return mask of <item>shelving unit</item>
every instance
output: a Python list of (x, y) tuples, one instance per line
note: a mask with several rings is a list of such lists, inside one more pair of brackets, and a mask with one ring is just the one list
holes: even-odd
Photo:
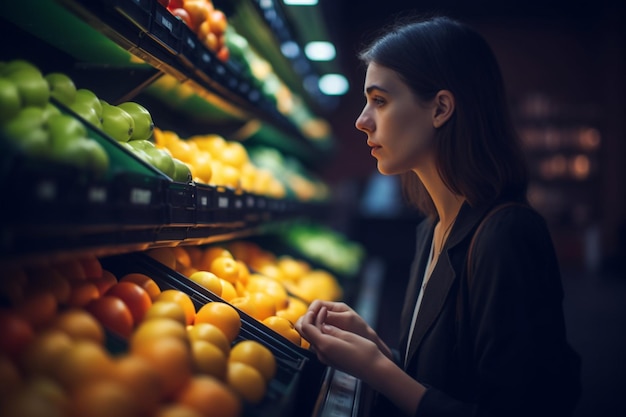
[[(313, 169), (332, 149), (332, 137), (311, 139), (303, 129), (282, 113), (261, 91), (257, 81), (240, 72), (234, 63), (221, 61), (198, 41), (196, 35), (155, 0), (25, 0), (5, 5), (0, 12), (0, 34), (18, 40), (2, 48), (0, 61), (18, 57), (30, 60), (45, 72), (60, 71), (67, 73), (81, 87), (93, 88), (101, 98), (113, 104), (136, 99), (148, 104), (156, 120), (162, 120), (165, 127), (184, 126), (190, 133), (213, 128), (219, 133), (271, 146), (299, 159)], [(97, 177), (68, 166), (30, 160), (18, 151), (2, 144), (0, 192), (12, 198), (4, 207), (0, 224), (0, 264), (60, 260), (82, 254), (94, 254), (116, 266), (116, 259), (162, 246), (199, 245), (270, 233), (274, 227), (302, 218), (318, 218), (328, 206), (324, 201), (300, 201), (294, 198), (273, 198), (226, 187), (190, 182), (178, 183), (126, 150), (98, 129), (89, 126), (89, 136), (103, 145), (111, 157), (112, 166), (104, 177)], [(358, 385), (333, 372), (326, 372), (320, 382), (319, 364), (311, 353), (299, 353), (316, 368), (315, 375), (305, 372), (287, 383), (299, 385), (297, 390), (275, 398), (278, 403), (263, 409), (248, 410), (246, 415), (253, 416), (309, 412), (313, 415), (341, 415), (327, 410), (347, 396), (358, 398)], [(283, 14), (264, 15), (261, 3), (241, 1), (220, 5), (235, 15), (242, 10), (255, 17), (249, 30), (260, 38), (284, 40), (289, 34)], [(317, 109), (324, 106), (324, 96), (298, 87), (297, 93)], [(305, 72), (287, 73), (293, 62), (282, 62), (280, 70), (294, 89)], [(300, 392), (309, 392), (305, 403), (311, 410), (299, 408)], [(186, 97), (177, 102), (174, 98), (183, 89)], [(247, 332), (255, 333), (255, 327), (247, 325)], [(177, 279), (168, 277), (170, 285)]]

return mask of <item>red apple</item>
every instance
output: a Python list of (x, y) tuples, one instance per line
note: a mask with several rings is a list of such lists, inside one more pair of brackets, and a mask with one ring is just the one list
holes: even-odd
[(175, 16), (181, 19), (188, 27), (192, 28), (192, 20), (188, 12), (183, 8), (176, 8), (169, 11)]
[(170, 0), (158, 0), (159, 3), (163, 6), (167, 8), (169, 6), (170, 2)]
[(169, 3), (168, 8), (171, 10), (179, 8), (183, 8), (183, 5), (184, 1), (182, 0), (170, 0)]

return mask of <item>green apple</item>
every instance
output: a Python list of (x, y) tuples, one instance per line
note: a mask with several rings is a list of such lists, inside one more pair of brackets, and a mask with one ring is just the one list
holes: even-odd
[(44, 126), (45, 120), (44, 109), (37, 107), (30, 106), (21, 109), (14, 117), (5, 123), (2, 127), (3, 132), (7, 138), (17, 140), (26, 135), (30, 131), (34, 129), (41, 128)]
[(57, 162), (74, 166), (78, 168), (90, 171), (95, 173), (99, 176), (103, 175), (108, 169), (110, 161), (109, 157), (104, 148), (98, 142), (86, 137), (73, 137), (57, 142), (52, 148), (50, 154), (53, 159)]
[(36, 74), (42, 77), (42, 74), (39, 68), (31, 62), (23, 59), (14, 59), (5, 63), (2, 67), (0, 71), (0, 75), (5, 76), (13, 73), (20, 72), (31, 72)]
[(9, 79), (0, 76), (0, 124), (16, 116), (19, 112), (22, 106), (21, 98), (17, 87), (14, 82)]
[(103, 102), (102, 117), (102, 130), (114, 139), (120, 142), (127, 142), (132, 136), (134, 128), (134, 119), (124, 110), (117, 106)]
[(180, 182), (189, 183), (192, 178), (190, 169), (188, 165), (182, 161), (174, 157), (173, 156), (172, 160), (175, 166), (175, 172), (173, 178), (175, 181)]
[(48, 123), (47, 122), (52, 115), (58, 115), (62, 114), (58, 107), (57, 107), (53, 104), (49, 102), (44, 106), (43, 111), (44, 123)]
[(153, 120), (148, 110), (139, 103), (128, 101), (119, 104), (117, 107), (121, 108), (130, 114), (134, 121), (134, 130), (130, 140), (146, 140), (153, 136), (154, 125)]
[(50, 92), (48, 83), (43, 76), (39, 73), (27, 70), (21, 71), (16, 70), (6, 75), (7, 78), (14, 82), (19, 91), (23, 106), (34, 106), (43, 107), (48, 103), (50, 96)]
[(174, 177), (176, 168), (170, 153), (164, 149), (160, 148), (153, 147), (144, 149), (144, 152), (151, 156), (153, 162), (153, 166), (158, 169), (170, 178)]
[(86, 101), (75, 101), (72, 103), (68, 107), (82, 118), (97, 128), (101, 128), (102, 123), (101, 119), (98, 115), (95, 108)]
[(94, 92), (88, 89), (80, 88), (76, 92), (75, 102), (84, 102), (93, 107), (98, 117), (101, 119), (102, 115), (102, 110), (103, 104)]
[(155, 148), (155, 146), (154, 142), (147, 140), (132, 140), (128, 142), (127, 142), (131, 147), (142, 150), (145, 150), (149, 148)]
[(69, 115), (63, 114), (58, 115), (52, 115), (48, 120), (47, 124), (50, 137), (53, 148), (64, 145), (65, 142), (85, 137), (87, 134), (87, 130), (83, 123), (77, 119)]
[(50, 91), (50, 96), (67, 106), (73, 103), (76, 97), (76, 93), (77, 89), (73, 80), (69, 76), (64, 73), (58, 72), (54, 72), (46, 75), (44, 77), (48, 83)]
[(144, 151), (144, 150), (132, 147), (132, 148), (131, 152), (137, 157), (152, 166), (154, 166), (154, 162), (151, 155)]

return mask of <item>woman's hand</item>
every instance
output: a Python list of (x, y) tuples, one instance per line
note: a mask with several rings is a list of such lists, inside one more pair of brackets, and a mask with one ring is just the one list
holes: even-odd
[[(309, 306), (308, 312), (312, 313), (318, 326), (323, 323), (360, 336), (373, 342), (384, 355), (391, 359), (393, 358), (391, 350), (387, 346), (370, 326), (352, 309), (344, 303), (315, 300)], [(300, 330), (297, 322), (296, 329)]]
[(382, 360), (388, 360), (375, 342), (354, 332), (331, 325), (328, 321), (328, 311), (325, 306), (320, 306), (319, 309), (311, 309), (297, 321), (296, 328), (304, 338), (308, 340), (319, 358), (322, 362), (332, 367), (343, 371), (366, 381), (372, 377), (368, 372), (372, 369), (371, 364)]
[(409, 415), (414, 415), (418, 405), (425, 392), (425, 387), (407, 374), (393, 362), (391, 352), (366, 322), (344, 303), (314, 301), (307, 312), (298, 320), (295, 327), (302, 336), (309, 341), (321, 362), (329, 366), (347, 373), (363, 381), (387, 397)]

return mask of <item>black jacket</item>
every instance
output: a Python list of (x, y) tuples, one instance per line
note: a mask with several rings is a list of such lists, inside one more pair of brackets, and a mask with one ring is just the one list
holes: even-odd
[[(473, 208), (464, 203), (427, 285), (412, 338), (406, 371), (428, 388), (417, 411), (417, 416), (539, 416), (562, 417), (571, 415), (580, 394), (580, 359), (567, 342), (562, 306), (563, 291), (557, 259), (548, 229), (542, 217), (530, 207), (519, 205), (505, 208), (490, 216), (476, 238), (470, 267), (472, 274), (468, 275), (467, 254), (471, 239), (481, 221), (494, 206)], [(411, 319), (429, 253), (435, 222), (426, 219), (417, 227), (417, 248), (402, 314), (399, 358), (403, 358)], [(391, 405), (382, 399), (373, 415), (391, 415)]]

